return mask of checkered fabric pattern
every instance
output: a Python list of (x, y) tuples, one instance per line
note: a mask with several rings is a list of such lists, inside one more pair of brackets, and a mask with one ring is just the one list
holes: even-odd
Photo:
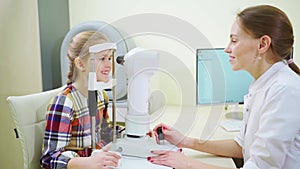
[[(90, 156), (91, 150), (91, 118), (89, 114), (87, 99), (71, 84), (67, 86), (64, 90), (52, 99), (48, 107), (46, 119), (46, 125), (44, 138), (43, 151), (41, 159), (41, 164), (43, 168), (67, 168), (68, 161), (72, 158), (82, 156)], [(111, 141), (112, 135), (112, 128), (109, 122), (108, 113), (107, 114), (108, 97), (105, 91), (98, 91), (98, 112), (96, 116), (96, 139), (98, 147), (100, 147)]]

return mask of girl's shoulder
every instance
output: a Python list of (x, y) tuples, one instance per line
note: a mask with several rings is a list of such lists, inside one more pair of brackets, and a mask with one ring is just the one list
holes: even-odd
[(55, 104), (63, 105), (72, 107), (72, 102), (73, 98), (72, 93), (74, 93), (74, 90), (77, 90), (71, 85), (69, 85), (67, 86), (54, 97), (50, 103)]

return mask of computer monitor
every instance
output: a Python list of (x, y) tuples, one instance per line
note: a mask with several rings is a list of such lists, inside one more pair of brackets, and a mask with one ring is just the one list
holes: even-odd
[(226, 104), (224, 105), (244, 103), (244, 97), (248, 92), (249, 86), (253, 80), (252, 76), (247, 72), (242, 70), (238, 71), (233, 71), (229, 62), (229, 56), (224, 50), (224, 48), (207, 48), (203, 49), (197, 49), (196, 54), (197, 60), (196, 64), (197, 96), (197, 105), (220, 104)]

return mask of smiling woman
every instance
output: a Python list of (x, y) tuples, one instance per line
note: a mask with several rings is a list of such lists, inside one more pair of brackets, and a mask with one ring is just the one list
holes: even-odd
[[(299, 91), (300, 81), (299, 72), (289, 68), (289, 64), (291, 64), (290, 57), (294, 40), (293, 29), (287, 16), (281, 9), (268, 5), (260, 5), (247, 8), (240, 12), (232, 26), (229, 43), (225, 50), (230, 55), (230, 61), (233, 70), (246, 70), (252, 75), (254, 79), (249, 88), (249, 93), (244, 96), (243, 123), (240, 133), (234, 139), (224, 140), (211, 140), (204, 142), (196, 138), (185, 137), (174, 128), (164, 124), (157, 125), (154, 129), (158, 127), (162, 127), (165, 139), (171, 143), (184, 148), (189, 148), (218, 155), (235, 158), (243, 158), (245, 163), (243, 169), (275, 168), (282, 169), (288, 168), (293, 169), (299, 168), (300, 164), (300, 149), (298, 145), (300, 144), (300, 118), (299, 114), (300, 90)], [(162, 151), (154, 151), (158, 156), (147, 158), (150, 162), (169, 166), (173, 168), (201, 168), (220, 169), (223, 167), (208, 165), (189, 158), (179, 153)], [(153, 133), (157, 137), (158, 133)]]

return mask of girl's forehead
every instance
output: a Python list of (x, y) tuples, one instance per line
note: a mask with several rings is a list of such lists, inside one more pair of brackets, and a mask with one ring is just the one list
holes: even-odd
[(95, 53), (95, 56), (104, 56), (102, 57), (108, 56), (112, 56), (113, 54), (113, 50), (105, 50), (97, 53)]

